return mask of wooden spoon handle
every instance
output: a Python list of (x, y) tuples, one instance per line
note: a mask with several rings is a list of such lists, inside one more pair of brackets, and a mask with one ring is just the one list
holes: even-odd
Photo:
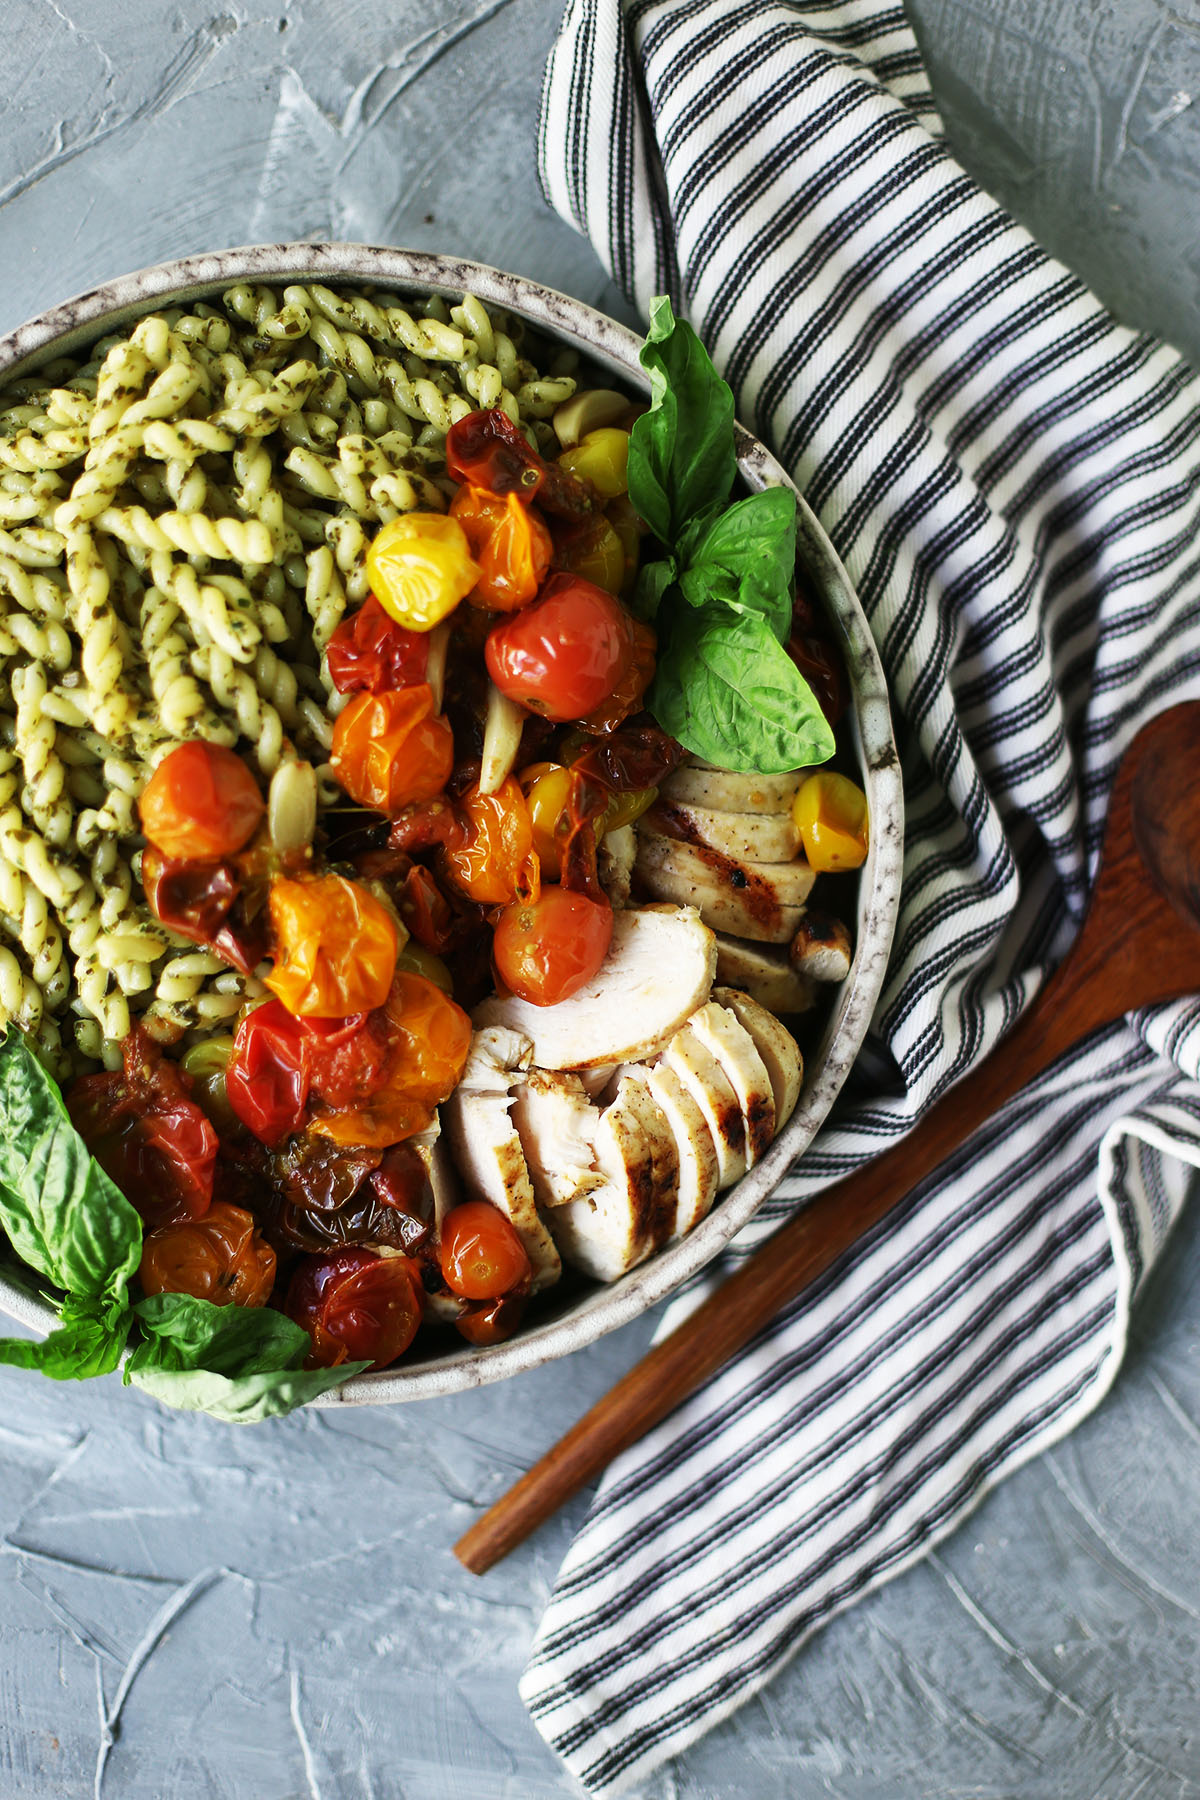
[[(470, 1571), (482, 1575), (695, 1390), (969, 1136), (981, 1124), (1066, 1048), (1055, 1022), (1064, 1018), (1063, 987), (1071, 979), (1065, 963), (1007, 1038), (1000, 1054), (985, 1061), (936, 1105), (910, 1136), (821, 1194), (781, 1228), (679, 1326), (648, 1353), (463, 1535), (454, 1552)], [(1076, 1038), (1101, 1020), (1076, 1021)]]

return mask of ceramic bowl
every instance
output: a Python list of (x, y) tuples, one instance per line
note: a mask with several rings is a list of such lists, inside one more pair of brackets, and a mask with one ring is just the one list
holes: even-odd
[[(853, 968), (844, 985), (830, 991), (830, 1011), (823, 1032), (806, 1057), (805, 1083), (797, 1109), (763, 1160), (720, 1199), (702, 1225), (610, 1287), (574, 1280), (542, 1297), (517, 1337), (495, 1347), (473, 1348), (457, 1342), (408, 1357), (400, 1366), (352, 1379), (321, 1404), (382, 1404), (443, 1395), (504, 1378), (578, 1350), (645, 1311), (709, 1263), (749, 1220), (796, 1157), (803, 1154), (828, 1112), (863, 1042), (883, 981), (898, 904), (903, 830), (902, 791), (883, 672), (862, 610), (827, 535), (799, 496), (798, 555), (841, 643), (853, 693), (848, 723), (869, 803), (872, 846), (859, 880)], [(577, 350), (633, 392), (649, 390), (638, 360), (639, 338), (628, 329), (570, 297), (519, 277), (456, 258), (363, 245), (295, 243), (238, 248), (155, 266), (78, 295), (0, 338), (0, 385), (56, 356), (74, 352), (166, 305), (209, 299), (236, 282), (320, 281), (331, 286), (372, 284), (406, 295), (460, 298), (464, 291), (521, 316), (545, 336)], [(42, 1335), (52, 1328), (55, 1315), (33, 1289), (0, 1267), (0, 1309)], [(791, 482), (764, 446), (738, 428), (739, 470), (750, 489)]]

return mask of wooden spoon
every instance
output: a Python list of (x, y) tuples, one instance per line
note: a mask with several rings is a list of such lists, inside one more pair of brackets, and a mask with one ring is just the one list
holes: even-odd
[(769, 1238), (732, 1276), (647, 1355), (466, 1532), (454, 1551), (474, 1573), (484, 1573), (699, 1386), (1020, 1089), (1084, 1037), (1135, 1009), (1200, 991), (1200, 701), (1159, 714), (1140, 731), (1121, 762), (1111, 796), (1099, 874), (1082, 930), (1066, 958), (999, 1048), (937, 1103), (911, 1134), (866, 1166), (824, 1191)]

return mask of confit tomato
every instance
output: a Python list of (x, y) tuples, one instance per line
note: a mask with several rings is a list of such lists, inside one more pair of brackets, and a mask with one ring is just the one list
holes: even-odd
[(454, 828), (442, 848), (442, 867), (448, 878), (464, 896), (484, 906), (504, 905), (525, 894), (536, 893), (539, 879), (537, 859), (533, 849), (533, 827), (526, 798), (517, 780), (509, 776), (495, 793), (484, 795), (475, 784), (461, 796), (454, 809)]
[(617, 692), (634, 658), (635, 636), (631, 617), (615, 597), (582, 577), (561, 573), (551, 576), (534, 602), (493, 628), (486, 642), (485, 659), (492, 681), (509, 699), (557, 723), (584, 719), (596, 712)]
[(376, 1086), (357, 1104), (338, 1107), (314, 1103), (309, 1129), (339, 1144), (387, 1148), (429, 1127), (435, 1107), (450, 1095), (461, 1077), (471, 1039), (470, 1020), (460, 1007), (434, 983), (419, 975), (397, 970), (383, 1009), (388, 1046)]
[(442, 1276), (450, 1290), (461, 1298), (477, 1300), (498, 1298), (531, 1277), (530, 1259), (514, 1226), (497, 1208), (482, 1200), (468, 1201), (450, 1210), (443, 1221), (439, 1253)]
[(138, 1212), (151, 1226), (200, 1218), (210, 1207), (218, 1148), (217, 1132), (192, 1097), (178, 1066), (168, 1060), (138, 1024), (124, 1041), (124, 1069), (80, 1077), (66, 1090), (64, 1098), (70, 1117), (94, 1156)]
[(265, 984), (295, 1015), (319, 1018), (343, 1018), (352, 1013), (369, 1011), (383, 1003), (390, 989), (398, 951), (398, 930), (388, 910), (362, 886), (336, 874), (329, 873), (308, 879), (278, 879), (272, 884), (269, 904), (276, 962)]
[(145, 837), (167, 857), (192, 860), (224, 858), (241, 849), (255, 833), (265, 814), (265, 803), (249, 767), (230, 749), (199, 741), (180, 745), (161, 760), (139, 799), (139, 812)]
[(251, 913), (241, 878), (232, 861), (186, 861), (167, 857), (153, 845), (148, 845), (142, 855), (141, 879), (151, 911), (164, 925), (209, 949), (248, 976), (267, 953), (268, 940), (265, 911)]
[(365, 1248), (350, 1248), (329, 1256), (306, 1258), (298, 1265), (289, 1284), (284, 1309), (287, 1315), (310, 1332), (313, 1362), (321, 1366), (336, 1366), (348, 1360), (366, 1360), (375, 1368), (385, 1367), (409, 1348), (419, 1326), (423, 1308), (423, 1291), (416, 1265), (404, 1256), (382, 1257)]
[(531, 500), (545, 481), (545, 466), (540, 456), (530, 447), (523, 433), (499, 407), (470, 413), (451, 426), (445, 441), (446, 469), (454, 479), (502, 497), (512, 493), (526, 500)]
[(258, 1007), (243, 1018), (235, 1034), (233, 1051), (225, 1072), (225, 1094), (236, 1117), (263, 1143), (271, 1148), (302, 1127), (311, 1084), (311, 1068), (302, 1023), (276, 998)]
[(341, 694), (359, 691), (377, 694), (426, 682), (429, 635), (408, 629), (393, 620), (372, 594), (363, 605), (339, 624), (325, 648), (330, 679)]
[(512, 992), (533, 1005), (551, 1006), (575, 993), (596, 975), (608, 952), (613, 930), (613, 911), (607, 902), (566, 887), (548, 886), (533, 902), (518, 902), (503, 910), (493, 938), (493, 961), (498, 978)]
[(467, 485), (460, 488), (449, 510), (463, 527), (481, 571), (480, 579), (467, 598), (468, 602), (483, 609), (505, 612), (515, 611), (533, 600), (549, 569), (553, 547), (549, 531), (534, 509), (523, 505), (514, 492), (502, 499), (482, 489)]
[(391, 814), (410, 804), (430, 799), (443, 789), (454, 766), (454, 737), (447, 719), (435, 713), (432, 688), (424, 682), (395, 691), (357, 694), (339, 715), (334, 725), (331, 760), (334, 776), (345, 792), (362, 805)]
[(220, 1306), (260, 1307), (266, 1304), (274, 1285), (277, 1255), (258, 1231), (251, 1213), (223, 1201), (215, 1201), (201, 1218), (159, 1227), (146, 1234), (138, 1275), (144, 1294), (184, 1293)]

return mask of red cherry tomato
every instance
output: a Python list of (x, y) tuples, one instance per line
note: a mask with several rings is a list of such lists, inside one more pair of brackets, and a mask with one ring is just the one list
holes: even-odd
[(451, 773), (454, 760), (453, 734), (447, 719), (434, 713), (432, 688), (424, 682), (393, 692), (359, 694), (341, 711), (334, 725), (331, 761), (334, 775), (345, 792), (364, 806), (393, 814), (411, 803), (427, 800), (440, 793)]
[(347, 1360), (368, 1360), (375, 1369), (391, 1363), (411, 1345), (422, 1318), (423, 1292), (416, 1266), (405, 1256), (380, 1257), (367, 1248), (350, 1248), (327, 1258), (307, 1258), (298, 1265), (289, 1285), (284, 1311), (311, 1334), (313, 1361), (322, 1366), (335, 1366)]
[(618, 600), (599, 587), (579, 577), (561, 573), (550, 577), (537, 599), (493, 628), (486, 641), (485, 660), (493, 682), (507, 697), (555, 722), (583, 719), (595, 712), (616, 692), (635, 649), (632, 621)]
[(531, 1276), (529, 1257), (513, 1225), (497, 1208), (480, 1199), (455, 1206), (443, 1221), (439, 1255), (443, 1279), (454, 1294), (469, 1300), (496, 1299)]
[(493, 940), (493, 959), (498, 977), (511, 992), (534, 1005), (551, 1006), (575, 993), (596, 975), (608, 952), (613, 930), (613, 914), (609, 904), (568, 888), (548, 886), (535, 902), (511, 904), (501, 915)]
[(225, 1202), (216, 1201), (202, 1218), (157, 1228), (146, 1235), (138, 1274), (144, 1294), (185, 1293), (219, 1306), (261, 1307), (267, 1303), (275, 1280), (276, 1254), (257, 1230), (251, 1213)]
[(266, 811), (263, 798), (247, 765), (230, 749), (198, 741), (181, 745), (162, 759), (139, 799), (139, 811), (145, 837), (168, 857), (191, 860), (214, 859), (229, 856), (244, 846), (255, 833)]
[(539, 454), (532, 450), (519, 427), (498, 407), (469, 414), (451, 426), (445, 441), (446, 468), (453, 478), (499, 496), (515, 493), (523, 500), (531, 500), (545, 481), (545, 466)]
[(184, 1075), (162, 1053), (139, 1024), (124, 1041), (124, 1070), (79, 1077), (64, 1095), (70, 1118), (97, 1160), (144, 1219), (154, 1226), (199, 1218), (210, 1208), (218, 1146), (217, 1132), (190, 1094)]
[(302, 1127), (311, 1084), (311, 1063), (301, 1023), (278, 999), (272, 999), (248, 1014), (238, 1026), (225, 1078), (227, 1100), (237, 1117), (262, 1142), (271, 1148)]
[(393, 620), (372, 594), (363, 605), (339, 624), (325, 648), (330, 678), (339, 692), (365, 691), (371, 695), (425, 683), (428, 658), (428, 634), (406, 629)]
[(431, 1124), (433, 1109), (453, 1091), (461, 1076), (471, 1038), (471, 1023), (461, 1008), (430, 980), (418, 975), (398, 970), (383, 1009), (389, 1046), (376, 1084), (359, 1104), (316, 1108), (309, 1129), (342, 1145), (360, 1145), (384, 1148), (402, 1141)]

